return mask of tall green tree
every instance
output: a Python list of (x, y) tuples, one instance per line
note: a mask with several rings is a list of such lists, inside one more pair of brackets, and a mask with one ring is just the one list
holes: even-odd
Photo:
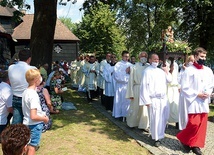
[(81, 23), (78, 24), (78, 31), (75, 33), (81, 41), (80, 46), (81, 51), (85, 53), (97, 53), (95, 54), (99, 56), (97, 57), (101, 57), (104, 55), (108, 52), (112, 52), (116, 53), (120, 52), (125, 49), (125, 37), (120, 29), (118, 24), (116, 22), (116, 12), (110, 10), (110, 9), (109, 5), (104, 4), (100, 2), (98, 6), (90, 8), (89, 12), (86, 13), (83, 18)]
[[(179, 25), (178, 11), (175, 7), (171, 7), (166, 5), (166, 0), (128, 0), (130, 1), (124, 0), (109, 1), (103, 0), (99, 0), (106, 4), (108, 4), (112, 10), (116, 11), (117, 21), (120, 25), (123, 30), (126, 37), (126, 47), (131, 51), (133, 55), (137, 55), (141, 50), (147, 50), (148, 45), (154, 44), (161, 41), (161, 34), (162, 30), (167, 28), (168, 25), (172, 25), (174, 29), (177, 29)], [(91, 8), (98, 5), (98, 1), (94, 0), (86, 0), (83, 6), (86, 11), (90, 12), (89, 8)]]
[(169, 5), (173, 5), (174, 7), (178, 7), (181, 11), (179, 12), (183, 15), (181, 20), (182, 22), (180, 26), (180, 31), (182, 31), (184, 37), (185, 35), (189, 42), (196, 46), (200, 46), (205, 48), (208, 49), (213, 49), (212, 43), (213, 45), (214, 41), (214, 28), (213, 30), (214, 24), (214, 1), (212, 0), (180, 0), (182, 1), (174, 0), (168, 0)]
[(77, 25), (78, 24), (73, 23), (71, 18), (61, 17), (59, 18), (64, 25), (70, 30), (73, 32), (73, 30), (76, 30), (77, 28), (76, 29)]
[(174, 8), (170, 8), (170, 9), (166, 7), (165, 0), (150, 0), (152, 1), (144, 0), (133, 0), (131, 1), (127, 1), (124, 8), (120, 10), (120, 16), (119, 16), (122, 27), (123, 26), (127, 36), (127, 46), (135, 55), (141, 51), (143, 50), (147, 50), (148, 51), (147, 47), (151, 45), (161, 41), (161, 36), (162, 30), (167, 28), (168, 24), (169, 25), (173, 26), (174, 30), (178, 25), (177, 10)]
[(214, 28), (213, 30), (214, 24), (214, 1), (212, 0), (167, 0), (167, 5), (179, 8), (180, 11), (181, 23), (179, 30), (181, 36), (185, 37), (185, 38), (192, 46), (194, 48), (199, 46), (205, 48), (208, 52), (208, 59), (210, 63), (214, 64), (214, 45), (213, 47), (214, 41)]

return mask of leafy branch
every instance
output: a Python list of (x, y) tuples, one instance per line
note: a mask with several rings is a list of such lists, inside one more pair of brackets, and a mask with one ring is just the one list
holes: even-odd
[[(175, 40), (177, 41), (172, 42), (174, 43), (167, 42), (166, 45), (166, 50), (169, 52), (179, 52), (188, 53), (186, 54), (191, 53), (191, 48), (188, 43), (189, 42), (181, 41)], [(162, 52), (163, 50), (163, 42), (158, 42), (154, 44), (152, 44), (149, 46), (148, 46), (147, 50), (151, 52)]]

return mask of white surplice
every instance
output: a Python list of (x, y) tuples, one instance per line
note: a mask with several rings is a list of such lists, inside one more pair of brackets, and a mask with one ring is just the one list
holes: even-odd
[(162, 69), (150, 65), (144, 70), (141, 83), (140, 90), (140, 105), (148, 105), (149, 103), (150, 126), (150, 130), (152, 137), (152, 139), (157, 140), (164, 138), (164, 134), (166, 125), (169, 117), (169, 105), (167, 97), (167, 83), (172, 81), (172, 78), (170, 73), (166, 74)]
[(105, 60), (107, 59), (103, 60), (100, 62), (99, 71), (99, 76), (98, 80), (99, 78), (98, 85), (101, 89), (103, 89), (105, 88), (105, 82), (103, 73), (105, 66), (106, 64), (107, 66), (107, 60)]
[(70, 64), (70, 68), (69, 68), (71, 80), (72, 84), (75, 85), (77, 84), (77, 73), (79, 69), (78, 63), (81, 64), (76, 60), (72, 61)]
[[(179, 68), (177, 63), (174, 60), (173, 64), (174, 70), (173, 68), (172, 77), (172, 82), (169, 83), (168, 86), (167, 94), (169, 102), (170, 108), (170, 113), (168, 122), (171, 123), (175, 123), (179, 121), (179, 89), (178, 76), (178, 72)], [(166, 63), (169, 68), (170, 64), (168, 63)]]
[(213, 73), (211, 69), (209, 67), (203, 66), (203, 69), (197, 69), (195, 66), (191, 65), (185, 69), (183, 76), (182, 75), (181, 91), (183, 95), (186, 100), (188, 110), (188, 114), (207, 113), (209, 113), (209, 109), (210, 97), (206, 98), (207, 99), (202, 99), (196, 96), (200, 93), (205, 92), (207, 92), (210, 96), (213, 90), (214, 81), (213, 78)]
[[(85, 75), (85, 81), (86, 89), (87, 91), (92, 90), (96, 91), (97, 89), (97, 77), (99, 73), (99, 64), (97, 62), (91, 63), (87, 62), (89, 63), (85, 63), (85, 65), (83, 67), (83, 72)], [(95, 70), (95, 74), (94, 72), (91, 72), (91, 70)]]
[(127, 88), (126, 97), (127, 99), (134, 98), (132, 99), (131, 100), (130, 105), (126, 119), (127, 121), (127, 125), (130, 127), (137, 127), (141, 129), (146, 129), (150, 126), (149, 125), (148, 106), (139, 106), (139, 102), (140, 86), (141, 81), (143, 72), (148, 65), (149, 64), (145, 64), (143, 67), (142, 63), (138, 62), (136, 64), (131, 67), (130, 68), (130, 75)]
[(115, 91), (114, 102), (112, 116), (116, 118), (122, 117), (126, 117), (128, 109), (130, 104), (130, 100), (125, 98), (127, 87), (128, 82), (129, 78), (129, 74), (126, 73), (126, 69), (133, 65), (129, 62), (127, 62), (122, 60), (118, 62), (117, 63), (114, 68), (114, 72), (115, 86)]
[[(76, 76), (76, 80), (77, 86), (80, 82), (79, 83), (80, 79), (80, 74), (81, 64), (81, 60), (77, 61), (76, 65), (77, 63), (77, 71)], [(81, 70), (81, 72), (82, 72), (82, 71)]]
[(114, 66), (109, 65), (111, 64), (106, 64), (103, 70), (103, 75), (105, 82), (104, 92), (103, 92), (105, 96), (110, 96), (110, 97), (115, 95), (114, 87), (115, 81), (113, 78), (114, 68)]
[(79, 68), (80, 66), (80, 68), (77, 73), (77, 77), (79, 78), (77, 83), (79, 86), (78, 92), (79, 91), (83, 91), (83, 89), (85, 86), (85, 74), (83, 73), (84, 69), (83, 71), (83, 66), (87, 63), (89, 63), (87, 61), (83, 60), (80, 62)]

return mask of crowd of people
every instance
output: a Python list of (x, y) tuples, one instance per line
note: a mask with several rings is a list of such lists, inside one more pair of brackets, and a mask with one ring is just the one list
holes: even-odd
[[(51, 128), (52, 124), (51, 114), (57, 114), (61, 111), (63, 99), (61, 95), (65, 90), (64, 84), (66, 79), (66, 71), (59, 65), (55, 64), (53, 70), (49, 75), (47, 74), (48, 64), (44, 64), (37, 69), (35, 66), (30, 66), (31, 58), (31, 54), (30, 50), (21, 50), (18, 55), (19, 57), (19, 62), (9, 65), (8, 71), (6, 71), (2, 74), (0, 86), (0, 134), (2, 133), (1, 139), (3, 152), (5, 154), (14, 154), (8, 152), (10, 147), (11, 151), (14, 149), (10, 146), (20, 146), (19, 151), (17, 150), (17, 155), (21, 152), (27, 152), (28, 155), (34, 155), (39, 146), (42, 132), (49, 130)], [(12, 145), (12, 136), (18, 137), (19, 132), (21, 137), (23, 135), (22, 130), (18, 131), (19, 130), (14, 128), (21, 128), (21, 124), (27, 126), (29, 131), (26, 131), (26, 137), (28, 132), (30, 133), (30, 139), (28, 136), (28, 143), (22, 142), (26, 144), (25, 145), (20, 144)], [(8, 127), (10, 129), (7, 129), (8, 124), (13, 124)], [(8, 134), (9, 131), (13, 132), (15, 133)], [(24, 139), (25, 137), (19, 139)]]
[[(145, 132), (150, 132), (151, 136), (154, 141), (154, 146), (159, 147), (161, 144), (160, 140), (164, 138), (165, 130), (167, 123), (175, 123), (180, 132), (177, 134), (177, 138), (188, 152), (191, 150), (196, 154), (202, 154), (200, 148), (204, 147), (209, 109), (210, 98), (213, 90), (213, 71), (205, 65), (207, 51), (203, 48), (199, 47), (189, 56), (184, 64), (180, 68), (176, 58), (168, 57), (165, 63), (160, 65), (159, 56), (154, 53), (140, 52), (138, 56), (138, 61), (133, 55), (130, 60), (129, 51), (122, 51), (122, 59), (118, 61), (116, 55), (112, 53), (106, 53), (105, 58), (99, 62), (94, 55), (80, 56), (69, 65), (67, 61), (55, 62), (51, 66), (52, 71), (49, 75), (47, 74), (48, 64), (43, 64), (38, 70), (35, 66), (30, 66), (31, 58), (31, 54), (29, 50), (21, 50), (19, 53), (19, 61), (15, 64), (10, 65), (7, 73), (6, 71), (0, 84), (0, 102), (1, 106), (0, 110), (1, 116), (0, 132), (2, 132), (2, 145), (3, 152), (7, 151), (7, 146), (11, 136), (16, 133), (9, 134), (8, 131), (15, 132), (15, 124), (23, 124), (28, 127), (30, 134), (30, 140), (28, 135), (26, 140), (19, 144), (23, 152), (27, 152), (28, 155), (33, 155), (38, 147), (40, 142), (41, 134), (52, 127), (51, 113), (58, 114), (61, 108), (63, 100), (61, 95), (64, 91), (63, 85), (67, 79), (71, 79), (72, 86), (85, 93), (89, 104), (96, 98), (100, 98), (101, 103), (112, 116), (116, 119), (126, 122), (128, 127), (133, 128), (137, 127)], [(11, 128), (7, 128), (10, 113), (14, 114), (13, 115)]]
[(129, 51), (122, 51), (122, 60), (118, 61), (115, 55), (110, 53), (106, 53), (106, 58), (100, 62), (96, 61), (95, 55), (83, 57), (81, 57), (77, 60), (72, 62), (70, 66), (75, 66), (71, 72), (71, 74), (75, 72), (72, 77), (72, 82), (79, 87), (79, 91), (85, 90), (88, 102), (90, 103), (93, 99), (100, 96), (101, 100), (101, 104), (105, 107), (107, 111), (111, 112), (113, 117), (127, 123), (130, 128), (136, 127), (146, 132), (150, 132), (151, 136), (154, 141), (154, 146), (159, 147), (161, 144), (160, 140), (164, 138), (165, 129), (168, 123), (175, 123), (175, 127), (181, 131), (177, 135), (177, 137), (188, 153), (191, 149), (196, 154), (202, 154), (200, 148), (204, 148), (207, 124), (206, 124), (209, 111), (209, 105), (214, 83), (213, 78), (213, 73), (211, 69), (205, 66), (205, 63), (207, 51), (200, 47), (195, 49), (191, 55), (189, 55), (185, 62), (181, 64), (177, 64), (179, 63), (177, 58), (168, 57), (164, 66), (163, 61), (159, 60), (159, 56), (154, 53), (149, 55), (145, 52), (139, 52), (138, 63), (134, 57), (134, 56), (129, 57)]

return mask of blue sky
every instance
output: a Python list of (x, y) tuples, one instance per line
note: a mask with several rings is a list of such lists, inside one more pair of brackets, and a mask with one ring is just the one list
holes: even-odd
[[(75, 23), (79, 23), (77, 22), (81, 21), (83, 15), (83, 11), (79, 11), (79, 8), (81, 8), (83, 3), (86, 0), (76, 0), (78, 1), (74, 4), (73, 4), (70, 2), (68, 2), (66, 6), (62, 5), (57, 5), (57, 17), (64, 17), (71, 18), (72, 22)], [(33, 14), (34, 12), (33, 4), (33, 0), (26, 0), (26, 3), (30, 5), (31, 5), (31, 9), (29, 10), (27, 10), (27, 14)], [(63, 2), (67, 2), (67, 0), (63, 0)]]

